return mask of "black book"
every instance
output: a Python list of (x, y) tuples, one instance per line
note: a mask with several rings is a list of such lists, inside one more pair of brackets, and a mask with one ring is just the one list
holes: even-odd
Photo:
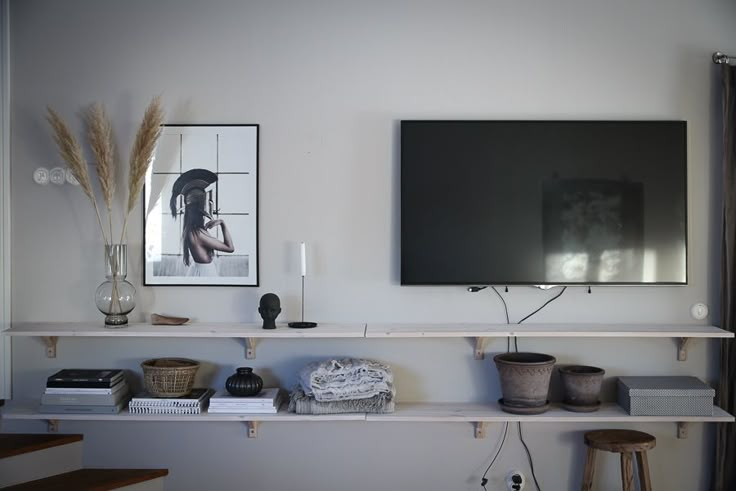
[(118, 384), (123, 380), (124, 375), (124, 371), (120, 369), (63, 369), (47, 378), (46, 387), (63, 388), (61, 387), (78, 388), (108, 388)]

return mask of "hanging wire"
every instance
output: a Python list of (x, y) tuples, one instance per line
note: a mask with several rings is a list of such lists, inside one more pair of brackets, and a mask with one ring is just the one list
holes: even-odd
[(487, 475), (493, 465), (497, 459), (500, 454), (506, 440), (509, 425), (509, 421), (505, 421), (504, 428), (502, 438), (499, 446), (495, 454), (490, 463), (486, 469), (482, 477), (481, 481), (481, 485), (483, 489), (487, 491), (486, 485), (488, 482)]
[[(510, 321), (508, 307), (505, 300), (502, 295), (498, 291), (495, 286), (491, 286), (492, 289), (501, 300), (503, 304), (506, 320), (506, 325), (510, 324)], [(510, 352), (510, 337), (507, 337), (507, 352)], [(515, 346), (518, 353), (518, 345), (516, 341), (516, 337), (514, 337)]]

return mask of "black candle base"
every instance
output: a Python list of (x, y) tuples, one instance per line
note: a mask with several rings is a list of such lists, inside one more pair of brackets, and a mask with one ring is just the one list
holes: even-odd
[(290, 322), (289, 321), (288, 326), (292, 328), (298, 328), (302, 329), (307, 328), (313, 328), (317, 326), (317, 322), (311, 322), (301, 321), (299, 322)]

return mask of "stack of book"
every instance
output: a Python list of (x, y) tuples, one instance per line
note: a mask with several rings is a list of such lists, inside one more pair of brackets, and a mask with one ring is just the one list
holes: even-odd
[(128, 405), (130, 414), (200, 414), (214, 391), (213, 389), (205, 388), (193, 388), (189, 395), (177, 397), (155, 397), (147, 392), (143, 392), (134, 396), (130, 401)]
[(45, 391), (41, 398), (40, 413), (91, 413), (96, 414), (119, 413), (129, 399), (129, 388), (122, 369), (64, 369), (48, 377)]
[(224, 390), (217, 391), (210, 399), (210, 404), (208, 409), (208, 413), (226, 414), (276, 414), (283, 400), (283, 392), (278, 388), (265, 388), (258, 394), (254, 396), (242, 397), (232, 396)]

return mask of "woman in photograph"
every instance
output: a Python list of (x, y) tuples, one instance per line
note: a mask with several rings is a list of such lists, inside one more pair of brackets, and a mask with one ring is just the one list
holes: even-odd
[[(178, 197), (183, 195), (183, 226), (182, 233), (183, 255), (183, 264), (188, 267), (186, 276), (219, 276), (215, 262), (215, 251), (231, 253), (235, 250), (231, 235), (224, 221), (220, 219), (213, 219), (211, 213), (208, 209), (211, 203), (206, 188), (217, 181), (217, 174), (204, 169), (192, 169), (182, 174), (174, 183), (170, 200), (170, 209), (174, 219), (181, 213), (181, 209), (178, 205)], [(217, 238), (208, 232), (219, 226), (221, 231), (223, 240)]]

